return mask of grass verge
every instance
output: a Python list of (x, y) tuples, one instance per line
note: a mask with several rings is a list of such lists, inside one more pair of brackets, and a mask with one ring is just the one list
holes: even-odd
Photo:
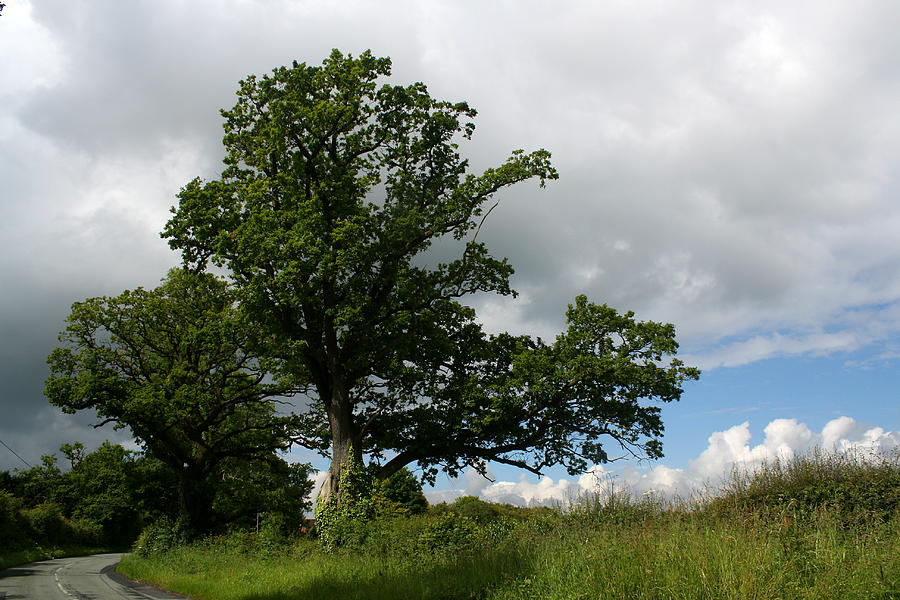
[(425, 515), (363, 523), (350, 537), (351, 545), (328, 553), (312, 538), (280, 544), (246, 534), (213, 538), (146, 556), (129, 555), (120, 565), (121, 573), (204, 600), (368, 600), (393, 599), (451, 600), (588, 599), (681, 600), (900, 600), (900, 461), (897, 456), (881, 462), (821, 455), (768, 465), (754, 474), (736, 475), (720, 498), (689, 506), (635, 500), (625, 495), (597, 496), (565, 511), (500, 508), (471, 498), (432, 508)]
[(278, 552), (229, 548), (226, 542), (206, 542), (176, 549), (168, 554), (147, 558), (128, 555), (119, 570), (131, 578), (148, 581), (196, 598), (213, 600), (380, 599), (412, 598), (509, 600), (524, 598), (563, 599), (616, 598), (655, 599), (863, 599), (900, 600), (900, 527), (897, 519), (849, 530), (826, 511), (799, 522), (760, 517), (742, 521), (705, 517), (693, 514), (663, 513), (637, 522), (603, 525), (562, 515), (554, 522), (523, 522), (497, 543), (425, 554), (412, 546), (405, 555), (399, 548), (379, 552), (360, 550), (323, 553), (313, 540), (299, 542)]

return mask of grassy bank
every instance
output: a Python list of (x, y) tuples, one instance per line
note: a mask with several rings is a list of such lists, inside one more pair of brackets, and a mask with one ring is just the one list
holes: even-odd
[(214, 538), (147, 557), (129, 556), (119, 569), (128, 576), (153, 582), (200, 599), (234, 600), (339, 599), (589, 599), (861, 599), (900, 600), (900, 513), (896, 510), (900, 470), (895, 463), (880, 471), (863, 463), (827, 464), (821, 459), (774, 466), (749, 479), (736, 479), (723, 498), (702, 505), (682, 506), (629, 500), (623, 495), (590, 499), (568, 511), (531, 511), (499, 510), (474, 500), (432, 508), (426, 515), (368, 523), (347, 547), (325, 553), (313, 538), (281, 544), (246, 534)]
[(498, 542), (482, 537), (467, 548), (435, 549), (427, 553), (412, 540), (389, 547), (322, 553), (315, 541), (303, 541), (276, 551), (233, 547), (222, 541), (207, 541), (152, 558), (127, 557), (119, 569), (130, 577), (151, 581), (200, 599), (271, 600), (309, 598), (334, 599), (457, 598), (514, 599), (523, 598), (628, 598), (827, 599), (900, 598), (900, 526), (897, 519), (848, 530), (826, 511), (801, 522), (762, 520), (743, 522), (666, 513), (636, 522), (601, 526), (569, 517), (517, 524)]

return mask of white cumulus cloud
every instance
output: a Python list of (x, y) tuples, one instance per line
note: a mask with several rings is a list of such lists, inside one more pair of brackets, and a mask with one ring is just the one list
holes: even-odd
[(820, 432), (815, 432), (806, 424), (793, 419), (774, 419), (765, 428), (762, 442), (753, 446), (749, 421), (710, 435), (705, 449), (684, 470), (659, 464), (647, 470), (629, 466), (622, 469), (609, 469), (598, 464), (575, 480), (543, 478), (536, 482), (524, 478), (519, 481), (496, 481), (492, 483), (474, 472), (467, 472), (463, 478), (464, 488), (425, 492), (431, 502), (451, 501), (462, 495), (476, 495), (487, 501), (502, 502), (523, 506), (563, 505), (587, 494), (627, 491), (635, 495), (654, 494), (669, 498), (691, 499), (716, 489), (734, 469), (752, 470), (773, 459), (790, 459), (818, 448), (828, 451), (884, 454), (900, 449), (900, 432), (887, 431), (880, 427), (868, 427), (847, 416), (842, 416), (826, 423)]

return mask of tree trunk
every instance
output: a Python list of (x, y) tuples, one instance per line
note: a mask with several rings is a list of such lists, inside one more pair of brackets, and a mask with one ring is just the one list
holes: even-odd
[(334, 495), (340, 503), (340, 481), (341, 473), (352, 458), (357, 464), (362, 465), (362, 449), (357, 429), (353, 420), (352, 407), (347, 392), (336, 385), (328, 409), (332, 441), (332, 450), (331, 463), (328, 474), (319, 493), (320, 501)]
[(205, 480), (196, 476), (190, 469), (182, 469), (178, 471), (180, 515), (184, 522), (189, 536), (193, 537), (210, 532), (212, 522), (211, 515), (212, 499)]

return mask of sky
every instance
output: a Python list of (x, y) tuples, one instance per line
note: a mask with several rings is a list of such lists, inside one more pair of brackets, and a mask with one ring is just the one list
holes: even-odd
[[(487, 329), (553, 338), (564, 326), (564, 309), (579, 293), (645, 319), (675, 323), (683, 361), (704, 369), (700, 381), (687, 384), (681, 402), (663, 407), (665, 458), (653, 463), (621, 460), (575, 476), (553, 469), (543, 479), (492, 466), (492, 482), (475, 475), (439, 480), (432, 499), (470, 493), (517, 503), (539, 503), (591, 489), (597, 479), (612, 478), (639, 491), (665, 490), (686, 494), (739, 465), (814, 447), (891, 449), (900, 446), (900, 50), (900, 4), (893, 0), (666, 2), (496, 0), (482, 1), (130, 1), (8, 0), (0, 23), (0, 255), (0, 439), (31, 465), (66, 442), (128, 441), (127, 432), (93, 428), (91, 415), (63, 415), (42, 396), (48, 356), (73, 302), (140, 286), (153, 287), (179, 259), (159, 236), (179, 188), (196, 176), (216, 178), (222, 169), (220, 108), (232, 107), (238, 80), (296, 61), (319, 65), (333, 47), (356, 54), (368, 49), (393, 59), (393, 83), (425, 82), (435, 97), (467, 101), (479, 111), (475, 136), (460, 149), (476, 171), (501, 163), (514, 148), (550, 150), (561, 178), (542, 190), (529, 182), (505, 191), (478, 238), (514, 265), (517, 298), (478, 297), (471, 300)], [(0, 469), (26, 467), (13, 453), (0, 446)]]

